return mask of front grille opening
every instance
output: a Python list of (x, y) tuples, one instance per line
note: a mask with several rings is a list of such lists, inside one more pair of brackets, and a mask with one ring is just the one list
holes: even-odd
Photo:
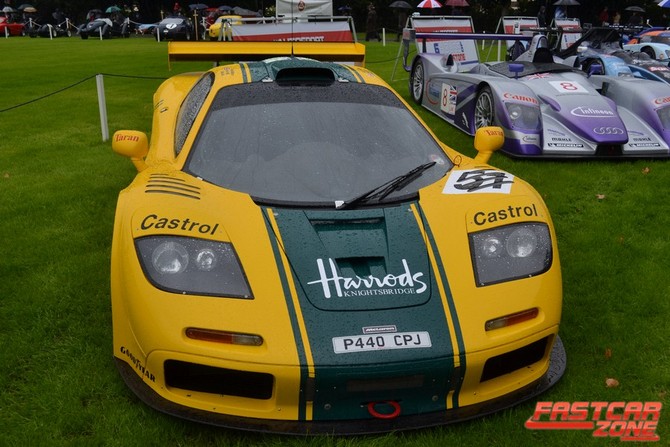
[(623, 147), (620, 145), (598, 145), (596, 149), (596, 157), (612, 157), (616, 156), (617, 157), (623, 155)]
[(533, 343), (513, 351), (490, 358), (486, 361), (480, 382), (490, 380), (528, 366), (541, 360), (545, 354), (549, 338), (546, 337)]
[(227, 369), (173, 360), (167, 360), (164, 365), (165, 378), (167, 386), (186, 390), (216, 394), (266, 400), (271, 398), (273, 389), (274, 377), (270, 374)]

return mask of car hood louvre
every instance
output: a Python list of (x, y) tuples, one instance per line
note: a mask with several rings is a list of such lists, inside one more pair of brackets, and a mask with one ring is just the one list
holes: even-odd
[(177, 195), (198, 200), (200, 199), (200, 187), (194, 186), (187, 183), (182, 179), (177, 178), (164, 175), (151, 175), (146, 185), (145, 193), (159, 193)]

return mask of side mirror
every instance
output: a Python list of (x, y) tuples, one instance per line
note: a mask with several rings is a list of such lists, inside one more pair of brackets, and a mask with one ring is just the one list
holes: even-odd
[(114, 133), (112, 140), (112, 149), (118, 154), (130, 158), (138, 171), (144, 170), (147, 166), (144, 160), (148, 152), (149, 148), (148, 137), (144, 132), (128, 130), (121, 130)]
[(495, 151), (499, 150), (504, 145), (504, 133), (502, 128), (495, 126), (488, 126), (477, 129), (474, 139), (474, 146), (478, 153), (475, 158), (475, 162), (482, 163), (487, 163)]
[(520, 73), (524, 71), (524, 66), (523, 64), (515, 63), (510, 63), (508, 69), (509, 67), (509, 71), (515, 74), (515, 78), (517, 78), (519, 74)]

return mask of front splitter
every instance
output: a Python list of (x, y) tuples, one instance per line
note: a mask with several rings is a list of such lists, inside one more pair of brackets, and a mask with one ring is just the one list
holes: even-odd
[(127, 363), (117, 358), (115, 360), (120, 373), (127, 386), (146, 404), (161, 412), (184, 419), (210, 425), (248, 431), (295, 435), (352, 435), (375, 434), (440, 426), (484, 416), (516, 405), (537, 396), (552, 387), (564, 374), (566, 366), (566, 354), (561, 339), (557, 335), (551, 353), (549, 369), (541, 378), (525, 387), (501, 397), (480, 403), (443, 411), (395, 417), (391, 419), (375, 419), (320, 421), (291, 421), (251, 418), (227, 415), (192, 408), (177, 404), (162, 397), (146, 384), (142, 380)]

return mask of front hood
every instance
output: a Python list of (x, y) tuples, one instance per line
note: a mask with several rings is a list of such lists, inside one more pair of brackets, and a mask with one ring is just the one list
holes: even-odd
[[(579, 136), (599, 144), (623, 144), (629, 141), (625, 126), (618, 112), (615, 104), (610, 100), (596, 93), (589, 93), (590, 86), (586, 86), (587, 80), (583, 78), (582, 82), (564, 81), (558, 81), (554, 82), (545, 80), (532, 86), (533, 89), (544, 104), (549, 106), (544, 109), (544, 113), (549, 114)], [(553, 92), (562, 88), (566, 89), (566, 92), (552, 95), (546, 92)]]
[(424, 241), (416, 219), (406, 205), (365, 210), (331, 211), (276, 209), (276, 218), (284, 250), (303, 293), (312, 305), (320, 310), (333, 311), (380, 310), (415, 306), (423, 304), (430, 299), (431, 293), (429, 261)]

